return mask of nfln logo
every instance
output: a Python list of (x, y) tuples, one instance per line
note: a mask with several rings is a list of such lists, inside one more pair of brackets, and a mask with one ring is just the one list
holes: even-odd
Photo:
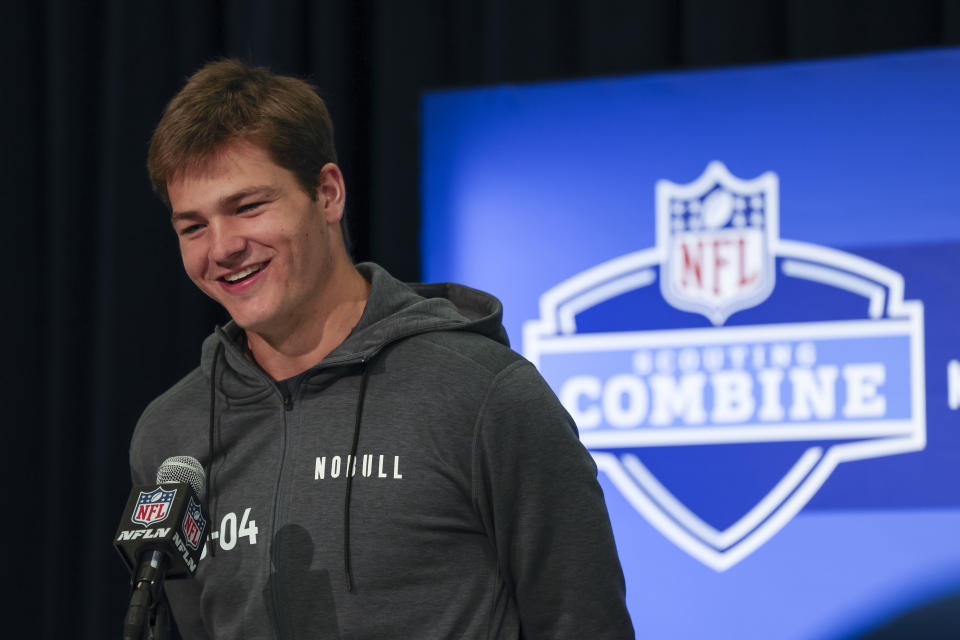
[(618, 257), (571, 277), (540, 297), (540, 317), (524, 324), (523, 351), (557, 392), (600, 468), (644, 518), (677, 546), (711, 568), (722, 572), (744, 559), (782, 529), (813, 498), (839, 464), (921, 450), (926, 440), (922, 302), (903, 300), (904, 278), (883, 265), (835, 249), (780, 238), (778, 177), (770, 171), (748, 181), (734, 176), (716, 160), (693, 182), (681, 185), (661, 179), (656, 186), (656, 246)]

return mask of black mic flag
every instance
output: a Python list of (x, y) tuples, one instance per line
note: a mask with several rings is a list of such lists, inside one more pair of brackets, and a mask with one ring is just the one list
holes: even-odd
[(202, 500), (205, 482), (203, 468), (196, 459), (188, 456), (178, 456), (166, 459), (158, 471), (156, 484), (133, 486), (114, 539), (114, 544), (132, 574), (133, 589), (124, 628), (124, 639), (140, 638), (148, 613), (162, 600), (161, 589), (164, 578), (192, 577), (197, 569), (208, 532), (208, 520), (203, 508)]

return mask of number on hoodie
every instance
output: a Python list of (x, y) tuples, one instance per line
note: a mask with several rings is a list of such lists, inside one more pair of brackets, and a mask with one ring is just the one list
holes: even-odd
[(206, 558), (208, 545), (218, 540), (221, 549), (225, 551), (233, 550), (240, 538), (247, 537), (250, 544), (256, 544), (259, 531), (255, 520), (250, 519), (251, 508), (247, 507), (241, 516), (238, 531), (237, 524), (237, 517), (235, 512), (226, 513), (223, 517), (218, 531), (212, 531), (202, 551), (201, 559)]
[(254, 520), (248, 520), (250, 514), (251, 508), (248, 507), (244, 512), (241, 519), (239, 531), (239, 537), (249, 537), (250, 544), (256, 544), (257, 540), (257, 535), (259, 531)]

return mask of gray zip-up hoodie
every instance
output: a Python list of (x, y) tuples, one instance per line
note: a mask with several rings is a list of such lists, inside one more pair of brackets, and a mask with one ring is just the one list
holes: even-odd
[(136, 428), (130, 454), (134, 483), (150, 483), (160, 463), (171, 455), (194, 455), (206, 465), (212, 540), (193, 580), (169, 580), (166, 591), (183, 638), (275, 639), (328, 638), (632, 638), (633, 632), (625, 605), (623, 578), (593, 460), (578, 441), (574, 424), (532, 365), (506, 346), (499, 301), (488, 295), (459, 285), (404, 285), (373, 264), (357, 265), (372, 285), (362, 319), (339, 347), (306, 374), (290, 398), (242, 351), (241, 331), (231, 323), (204, 341), (201, 365), (147, 407)]

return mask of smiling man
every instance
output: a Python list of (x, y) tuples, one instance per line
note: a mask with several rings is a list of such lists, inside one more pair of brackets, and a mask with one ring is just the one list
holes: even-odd
[(226, 309), (233, 320), (204, 341), (200, 366), (149, 405), (136, 428), (130, 452), (134, 482), (149, 482), (162, 460), (173, 455), (192, 455), (205, 461), (213, 538), (193, 580), (168, 582), (166, 592), (184, 638), (628, 638), (634, 636), (625, 606), (623, 579), (593, 461), (578, 441), (574, 424), (531, 364), (508, 348), (497, 299), (458, 284), (404, 285), (372, 263), (353, 265), (341, 230), (346, 191), (333, 146), (332, 124), (324, 104), (309, 84), (226, 59), (201, 68), (169, 104), (151, 141), (148, 166), (154, 188), (170, 209), (185, 269), (192, 282)]
[(306, 370), (338, 346), (361, 317), (370, 286), (349, 261), (339, 224), (343, 214), (346, 193), (341, 172), (332, 162), (320, 169), (313, 192), (308, 192), (291, 172), (274, 163), (269, 152), (254, 142), (241, 138), (224, 142), (199, 170), (175, 172), (165, 186), (172, 209), (172, 223), (178, 236), (185, 270), (193, 282), (205, 293), (225, 307), (237, 325), (244, 329), (248, 347), (259, 365), (275, 379), (281, 380)]

